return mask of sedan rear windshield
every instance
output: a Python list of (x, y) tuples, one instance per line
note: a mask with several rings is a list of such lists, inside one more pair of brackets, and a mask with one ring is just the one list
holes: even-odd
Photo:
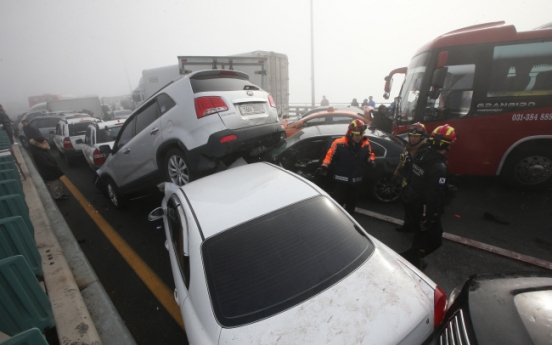
[(249, 90), (259, 90), (260, 88), (247, 80), (231, 77), (225, 76), (227, 77), (217, 76), (206, 78), (197, 79), (193, 78), (190, 79), (191, 86), (194, 93), (220, 91), (226, 91)]
[(205, 241), (202, 248), (206, 274), (214, 311), (219, 323), (227, 328), (253, 322), (268, 317), (298, 304), (321, 292), (341, 280), (368, 259), (374, 249), (373, 244), (337, 206), (325, 196), (320, 196), (286, 207), (230, 229)]

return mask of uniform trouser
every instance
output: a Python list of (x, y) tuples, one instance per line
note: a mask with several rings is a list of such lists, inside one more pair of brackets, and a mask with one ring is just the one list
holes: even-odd
[(51, 194), (53, 199), (58, 199), (64, 194), (63, 191), (62, 183), (60, 179), (55, 179), (57, 180), (49, 181), (45, 181), (45, 184)]
[(405, 258), (414, 265), (418, 266), (421, 259), (438, 249), (442, 244), (442, 238), (443, 230), (440, 216), (431, 226), (431, 227), (423, 231), (421, 229), (420, 224), (423, 219), (423, 204), (417, 202), (409, 204), (405, 204), (405, 209), (408, 209), (408, 214), (411, 216), (412, 224), (414, 231), (411, 248), (402, 254)]
[(341, 183), (337, 182), (334, 189), (333, 193), (333, 197), (340, 205), (344, 205), (345, 209), (349, 214), (353, 215), (355, 211), (357, 201), (360, 193), (361, 185), (359, 184), (353, 184)]
[[(403, 226), (405, 232), (414, 232), (417, 224), (416, 221), (416, 214), (417, 210), (410, 205), (404, 201), (402, 201), (404, 213), (404, 222)], [(403, 189), (403, 194), (405, 190), (406, 189)]]

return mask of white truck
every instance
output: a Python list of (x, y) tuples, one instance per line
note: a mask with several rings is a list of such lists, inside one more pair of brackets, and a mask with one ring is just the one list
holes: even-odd
[(103, 116), (103, 112), (100, 100), (98, 96), (88, 96), (86, 97), (72, 98), (56, 100), (51, 100), (47, 102), (48, 110), (53, 112), (56, 111), (79, 112), (88, 111), (92, 113), (91, 115), (102, 120)]
[(248, 74), (250, 81), (271, 94), (275, 101), (279, 116), (289, 115), (289, 76), (287, 55), (273, 52), (257, 51), (248, 53), (226, 56), (178, 56), (178, 65), (174, 65), (144, 70), (138, 86), (133, 92), (133, 99), (138, 105), (148, 98), (161, 88), (180, 75), (188, 74), (195, 71), (209, 69), (224, 69), (241, 71)]

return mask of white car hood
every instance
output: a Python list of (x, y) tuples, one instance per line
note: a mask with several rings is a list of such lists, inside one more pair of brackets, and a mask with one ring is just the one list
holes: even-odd
[(426, 284), (418, 277), (407, 273), (404, 266), (380, 249), (376, 249), (371, 258), (349, 276), (329, 289), (294, 307), (270, 318), (245, 326), (228, 329), (222, 328), (219, 344), (378, 344), (420, 343), (433, 331), (433, 299), (429, 300), (417, 283)]

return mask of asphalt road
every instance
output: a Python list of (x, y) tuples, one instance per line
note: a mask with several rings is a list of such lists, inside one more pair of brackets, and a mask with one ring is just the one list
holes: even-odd
[[(529, 193), (508, 190), (494, 178), (463, 178), (454, 180), (459, 189), (457, 197), (447, 209), (442, 221), (446, 232), (552, 262), (552, 189)], [(144, 281), (149, 278), (140, 278), (98, 227), (73, 195), (69, 200), (58, 202), (58, 206), (91, 264), (133, 336), (138, 344), (187, 344), (184, 330)], [(109, 202), (93, 185), (94, 173), (83, 160), (70, 169), (53, 148), (52, 153), (69, 180), (87, 200), (84, 207), (93, 207), (124, 240), (137, 255), (157, 276), (171, 292), (174, 288), (168, 255), (164, 247), (165, 240), (161, 222), (148, 222), (147, 217), (149, 212), (160, 205), (161, 193), (146, 196), (132, 201), (127, 209), (122, 211), (114, 209)], [(448, 294), (469, 276), (476, 273), (523, 271), (546, 271), (546, 269), (446, 240), (441, 248), (427, 258), (429, 265), (424, 272)], [(394, 231), (395, 225), (378, 219), (359, 214), (355, 217), (366, 230), (395, 251), (399, 252), (409, 247), (411, 235)], [(402, 215), (402, 206), (398, 204), (384, 205), (363, 199), (357, 207), (400, 219)], [(503, 224), (484, 217), (485, 212), (509, 223)]]

